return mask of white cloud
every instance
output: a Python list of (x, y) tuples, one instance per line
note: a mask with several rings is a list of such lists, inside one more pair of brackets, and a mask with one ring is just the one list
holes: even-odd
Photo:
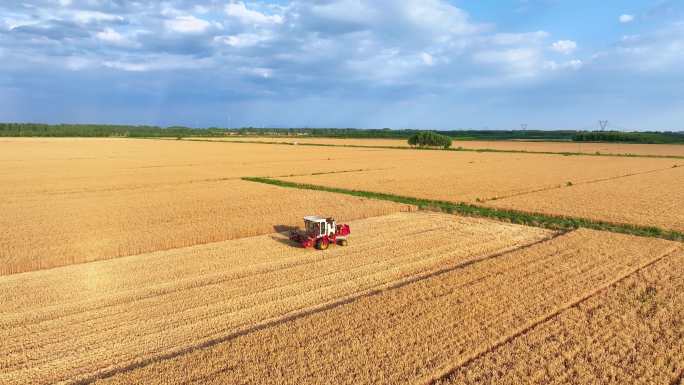
[(89, 67), (93, 64), (91, 60), (80, 57), (74, 56), (72, 57), (68, 57), (65, 61), (65, 65), (67, 69), (74, 71), (78, 71)]
[(525, 69), (532, 69), (536, 67), (540, 57), (540, 53), (536, 50), (532, 48), (510, 48), (512, 49), (498, 50), (487, 50), (478, 52), (473, 55), (474, 61), (478, 63), (502, 65), (510, 69), (514, 68)]
[(422, 53), (421, 54), (421, 58), (424, 64), (425, 64), (428, 66), (433, 66), (434, 64), (434, 60), (433, 56), (428, 53), (424, 52)]
[(77, 11), (73, 13), (73, 19), (78, 22), (83, 23), (97, 22), (106, 21), (124, 21), (124, 18), (118, 15), (111, 14), (97, 11)]
[(620, 23), (624, 23), (623, 24), (632, 22), (636, 18), (632, 15), (628, 14), (624, 14), (620, 16), (619, 15), (619, 19)]
[(247, 8), (244, 2), (238, 1), (240, 2), (231, 2), (225, 6), (225, 11), (227, 15), (236, 18), (245, 24), (279, 24), (283, 23), (283, 17), (279, 15), (269, 15), (253, 10)]
[(173, 19), (165, 21), (165, 25), (167, 29), (175, 32), (184, 33), (201, 33), (205, 31), (210, 27), (211, 23), (205, 20), (197, 18), (193, 16), (179, 16)]
[(67, 7), (71, 5), (72, 4), (72, 0), (59, 0), (59, 4), (63, 7)]
[(232, 47), (239, 48), (243, 48), (256, 46), (263, 42), (269, 41), (272, 37), (269, 33), (241, 33), (241, 34), (222, 36), (217, 36), (213, 38), (215, 42), (224, 44)]
[(562, 70), (577, 70), (581, 69), (584, 65), (583, 60), (574, 59), (566, 62), (558, 63), (554, 61), (548, 61), (544, 62), (544, 69), (553, 71)]
[(577, 49), (577, 45), (576, 42), (569, 40), (560, 40), (555, 42), (551, 45), (551, 49), (556, 52), (566, 55), (568, 55), (572, 53)]
[(99, 39), (106, 42), (116, 44), (122, 44), (127, 42), (126, 38), (122, 35), (116, 31), (111, 28), (106, 28), (106, 29), (97, 33), (96, 36)]
[(679, 71), (684, 64), (684, 23), (675, 23), (648, 34), (625, 36), (613, 49), (599, 53), (598, 57), (602, 65), (623, 67), (645, 72)]
[(267, 79), (271, 78), (273, 75), (273, 70), (269, 68), (253, 67), (245, 67), (237, 69), (241, 72), (250, 76), (254, 76), (262, 78)]
[(105, 67), (130, 72), (166, 71), (194, 69), (204, 69), (215, 65), (214, 59), (208, 58), (197, 59), (186, 55), (156, 55), (154, 56), (145, 58), (144, 60), (123, 59), (117, 60), (108, 60), (101, 63)]

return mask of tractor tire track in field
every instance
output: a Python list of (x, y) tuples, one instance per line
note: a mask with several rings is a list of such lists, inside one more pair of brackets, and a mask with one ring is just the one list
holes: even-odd
[(315, 306), (301, 309), (287, 314), (283, 316), (267, 320), (236, 331), (221, 337), (210, 339), (206, 341), (152, 357), (143, 359), (125, 366), (103, 370), (93, 375), (86, 376), (70, 383), (77, 385), (86, 385), (127, 372), (145, 367), (152, 364), (176, 358), (202, 349), (206, 349), (239, 337), (274, 327), (315, 314), (323, 312), (356, 302), (361, 299), (375, 296), (413, 284), (418, 282), (472, 266), (485, 261), (501, 257), (514, 252), (524, 250), (567, 234), (567, 232), (558, 232), (537, 241), (518, 247), (513, 248), (497, 253), (474, 259), (422, 273), (371, 289), (341, 298), (337, 300)]
[(579, 186), (621, 179), (636, 176), (645, 175), (670, 170), (673, 168), (682, 167), (684, 164), (676, 164), (671, 167), (655, 169), (641, 172), (632, 173), (609, 177), (590, 180), (582, 182), (576, 182), (569, 181), (571, 185), (560, 185), (548, 187), (506, 195), (480, 199), (481, 203), (492, 201), (498, 201), (510, 198), (528, 195), (548, 191), (566, 188), (571, 188), (575, 186)]
[(214, 346), (107, 378), (104, 383), (123, 384), (144, 383), (153, 384), (194, 384), (256, 383), (301, 385), (328, 383), (332, 377), (340, 384), (416, 384), (435, 378), (435, 374), (471, 357), (473, 353), (485, 350), (583, 298), (681, 247), (674, 243), (585, 230), (578, 230), (526, 249), (427, 279), (340, 306), (245, 335)]
[[(553, 319), (563, 312), (575, 307), (603, 292), (612, 288), (631, 276), (653, 265), (666, 258), (678, 253), (682, 249), (674, 249), (652, 260), (633, 269), (626, 274), (622, 275), (579, 298), (560, 307), (553, 312), (535, 320), (519, 330), (509, 335), (504, 336), (491, 345), (479, 351), (475, 352), (454, 365), (442, 369), (420, 383), (424, 385), (431, 385), (447, 378), (453, 373), (459, 369), (471, 363), (481, 357), (494, 351), (504, 345), (524, 335), (534, 329)], [(684, 374), (683, 369), (678, 378), (673, 379), (672, 384), (678, 384)]]

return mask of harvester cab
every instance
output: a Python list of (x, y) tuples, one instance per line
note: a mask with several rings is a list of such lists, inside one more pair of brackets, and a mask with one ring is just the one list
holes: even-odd
[(336, 243), (346, 247), (347, 243), (347, 238), (350, 233), (350, 229), (348, 225), (337, 225), (334, 218), (325, 218), (317, 216), (304, 216), (305, 232), (295, 231), (290, 235), (290, 239), (297, 242), (304, 248), (314, 247), (320, 250), (326, 250), (331, 243)]

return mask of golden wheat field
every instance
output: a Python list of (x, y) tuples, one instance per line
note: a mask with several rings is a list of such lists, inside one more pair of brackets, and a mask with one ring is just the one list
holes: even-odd
[[(406, 210), (405, 206), (376, 201), (304, 191), (293, 191), (240, 181), (241, 176), (270, 174), (344, 170), (352, 160), (352, 153), (322, 154), (315, 150), (294, 151), (282, 146), (253, 146), (182, 142), (114, 139), (2, 139), (0, 145), (0, 227), (7, 230), (0, 233), (0, 275), (204, 243), (273, 232), (274, 226), (290, 226), (299, 224), (301, 217), (313, 211), (347, 220)], [(372, 154), (358, 164), (373, 158)]]
[(289, 181), (342, 188), (395, 194), (405, 196), (459, 202), (473, 202), (500, 199), (526, 193), (558, 188), (571, 184), (575, 185), (670, 169), (674, 166), (684, 166), (684, 160), (617, 157), (603, 157), (485, 153), (451, 153), (428, 151), (415, 156), (408, 162), (398, 159), (392, 168), (336, 174), (310, 175), (282, 178)]
[[(242, 177), (268, 177), (294, 182), (473, 204), (484, 210), (515, 209), (512, 219), (533, 212), (684, 231), (684, 159), (429, 151), (356, 147), (297, 146), (223, 141), (103, 139), (4, 139), (0, 143), (0, 384), (332, 384), (681, 384), (684, 380), (684, 243), (606, 231), (629, 231), (629, 226), (599, 230), (537, 224), (531, 227), (501, 221), (427, 211), (408, 204), (344, 194), (263, 184)], [(334, 245), (326, 250), (304, 249), (288, 239), (288, 233), (307, 215), (333, 216), (352, 227), (348, 246)], [(562, 144), (501, 142), (501, 144), (556, 148)], [(352, 146), (364, 146), (385, 140), (358, 140)], [(595, 144), (616, 150), (641, 146)], [(671, 150), (643, 145), (643, 153)], [(335, 138), (322, 144), (341, 143)]]
[[(8, 277), (0, 281), (0, 297), (6, 309), (0, 320), (0, 334), (6, 354), (0, 360), (0, 382), (4, 384), (45, 384), (82, 378), (89, 379), (143, 362), (198, 349), (234, 335), (255, 330), (258, 325), (283, 322), (285, 317), (314, 311), (326, 304), (352, 300), (366, 293), (446, 267), (484, 258), (548, 238), (553, 234), (544, 230), (482, 220), (427, 213), (404, 213), (351, 222), (359, 234), (350, 247), (333, 249), (325, 254), (294, 248), (281, 234), (263, 236), (68, 267)], [(37, 299), (29, 301), (20, 292), (31, 293)], [(452, 236), (447, 238), (440, 236), (447, 230)]]
[(613, 284), (656, 261), (669, 256), (679, 248), (679, 244), (655, 240), (636, 239), (619, 235), (606, 235), (580, 230), (528, 248), (466, 266), (460, 266), (393, 290), (387, 290), (373, 296), (362, 297), (347, 305), (319, 312), (180, 356), (115, 375), (105, 382), (123, 384), (149, 383), (154, 384), (246, 384), (250, 383), (279, 384), (323, 384), (333, 380), (339, 384), (420, 384), (429, 382), (451, 372), (465, 363), (554, 316), (566, 311), (585, 299), (610, 288)]
[(441, 384), (632, 384), (638, 383), (671, 384), (684, 374), (684, 320), (681, 316), (684, 312), (684, 254), (680, 252), (660, 260), (636, 274), (628, 277), (596, 296), (566, 310), (522, 335), (486, 353), (450, 374)]
[(655, 172), (596, 182), (570, 186), (511, 197), (486, 203), (492, 207), (516, 209), (526, 211), (588, 218), (612, 222), (653, 226), (680, 231), (684, 231), (684, 166)]
[[(471, 140), (454, 140), (452, 147), (473, 150), (487, 149), (507, 151), (549, 152), (570, 153), (605, 154), (665, 156), (684, 157), (684, 145), (612, 143), (569, 142), (523, 141), (507, 140), (493, 141)], [(407, 141), (402, 139), (348, 139), (276, 136), (272, 137), (254, 137), (246, 136), (244, 137), (209, 138), (185, 138), (189, 140), (204, 140), (221, 141), (281, 143), (316, 144), (342, 146), (356, 146), (409, 147)]]
[[(670, 159), (605, 158), (518, 154), (421, 152), (377, 149), (299, 147), (270, 145), (194, 142), (169, 140), (93, 139), (2, 139), (0, 143), (0, 161), (5, 166), (0, 173), (0, 227), (11, 230), (0, 233), (0, 274), (7, 274), (268, 233), (276, 226), (293, 226), (310, 210), (347, 219), (362, 218), (406, 209), (401, 205), (301, 190), (293, 191), (241, 181), (239, 177), (302, 175), (288, 179), (294, 181), (436, 199), (473, 202), (563, 186), (569, 181), (578, 184), (673, 167)], [(645, 201), (646, 208), (656, 201)]]
[(37, 194), (9, 202), (0, 203), (0, 227), (13, 230), (0, 235), (0, 274), (8, 274), (187, 246), (270, 233), (282, 227), (299, 225), (302, 217), (314, 209), (323, 214), (348, 220), (409, 210), (408, 206), (347, 196), (338, 196), (312, 191), (297, 191), (237, 180), (181, 183), (111, 191), (73, 192), (52, 197), (48, 194)]

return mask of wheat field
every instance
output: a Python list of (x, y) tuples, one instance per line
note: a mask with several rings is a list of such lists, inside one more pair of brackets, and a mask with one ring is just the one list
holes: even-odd
[(459, 368), (439, 384), (637, 384), (641, 383), (664, 384), (677, 384), (676, 378), (684, 376), (684, 295), (684, 252), (680, 251), (627, 278), (587, 301), (565, 311), (536, 327), (529, 332)]
[(425, 383), (449, 373), (459, 366), (579, 303), (596, 295), (622, 279), (680, 249), (680, 244), (665, 241), (599, 233), (587, 230), (580, 230), (527, 248), (434, 275), (408, 285), (358, 299), (351, 303), (231, 339), (217, 345), (120, 373), (102, 382), (122, 384), (226, 384), (324, 384), (333, 381), (338, 384), (372, 384)]
[[(0, 274), (9, 274), (262, 234), (274, 231), (274, 226), (299, 225), (300, 217), (312, 213), (332, 215), (347, 220), (385, 214), (407, 209), (401, 205), (301, 190), (287, 190), (240, 181), (243, 176), (276, 176), (298, 175), (287, 180), (427, 198), (470, 202), (503, 197), (564, 186), (569, 180), (577, 184), (672, 167), (672, 160), (485, 153), (456, 153), (331, 147), (327, 148), (248, 144), (214, 143), (168, 140), (96, 139), (1, 139), (0, 160), (4, 166), (0, 174), (0, 228), (7, 229), (0, 234)], [(677, 209), (668, 211), (672, 217), (678, 213)]]
[[(497, 141), (469, 140), (454, 140), (452, 148), (460, 148), (473, 150), (482, 149), (488, 149), (504, 151), (514, 151), (576, 153), (627, 155), (625, 154), (640, 155), (665, 156), (684, 156), (684, 146), (675, 144), (651, 144), (562, 142), (501, 140)], [(332, 145), (339, 146), (372, 146), (395, 147), (409, 147), (407, 140), (401, 139), (348, 139), (301, 137), (247, 137), (205, 138), (186, 138), (186, 140), (199, 140), (247, 142), (265, 142)]]
[[(247, 176), (272, 177), (288, 181), (482, 205), (684, 230), (681, 199), (684, 160), (672, 159), (400, 150), (394, 149), (297, 146), (175, 140), (90, 139), (9, 139), (0, 140), (0, 321), (0, 384), (328, 384), (593, 383), (678, 384), (684, 376), (683, 271), (684, 248), (681, 243), (582, 229), (562, 232), (417, 210), (414, 206), (311, 190), (283, 188), (240, 179)], [(302, 224), (303, 215), (333, 216), (351, 226), (350, 244), (321, 251), (302, 249), (287, 239), (286, 231)]]
[(494, 201), (486, 202), (491, 207), (508, 208), (531, 212), (540, 212), (548, 214), (581, 217), (612, 222), (653, 226), (680, 231), (684, 231), (684, 167), (678, 167), (645, 174), (587, 184), (568, 186), (563, 188), (522, 195)]
[(503, 199), (521, 194), (561, 188), (570, 184), (575, 185), (620, 178), (632, 175), (670, 169), (674, 166), (684, 166), (684, 160), (604, 157), (485, 153), (449, 153), (433, 151), (422, 151), (410, 161), (396, 160), (391, 169), (371, 170), (341, 174), (309, 175), (281, 178), (293, 182), (393, 194), (412, 197), (459, 202), (473, 202)]
[[(55, 198), (43, 194), (13, 202), (0, 202), (0, 228), (11, 229), (0, 234), (0, 274), (9, 274), (188, 246), (275, 232), (278, 227), (300, 226), (302, 217), (313, 211), (345, 220), (363, 218), (412, 209), (404, 205), (312, 191), (297, 191), (236, 180), (212, 182), (200, 182), (116, 191), (74, 192)], [(51, 204), (46, 208), (46, 202), (40, 197), (47, 198)]]
[(548, 238), (552, 233), (544, 230), (482, 220), (427, 213), (402, 213), (351, 222), (355, 235), (350, 246), (334, 248), (324, 253), (293, 247), (282, 234), (268, 235), (36, 272), (0, 278), (0, 300), (5, 308), (0, 318), (0, 335), (5, 353), (0, 359), (0, 384), (45, 384), (63, 381), (92, 378), (103, 373), (205, 346), (234, 334), (251, 332), (259, 325), (296, 313), (305, 313), (328, 303), (336, 303), (411, 277), (507, 251)]

